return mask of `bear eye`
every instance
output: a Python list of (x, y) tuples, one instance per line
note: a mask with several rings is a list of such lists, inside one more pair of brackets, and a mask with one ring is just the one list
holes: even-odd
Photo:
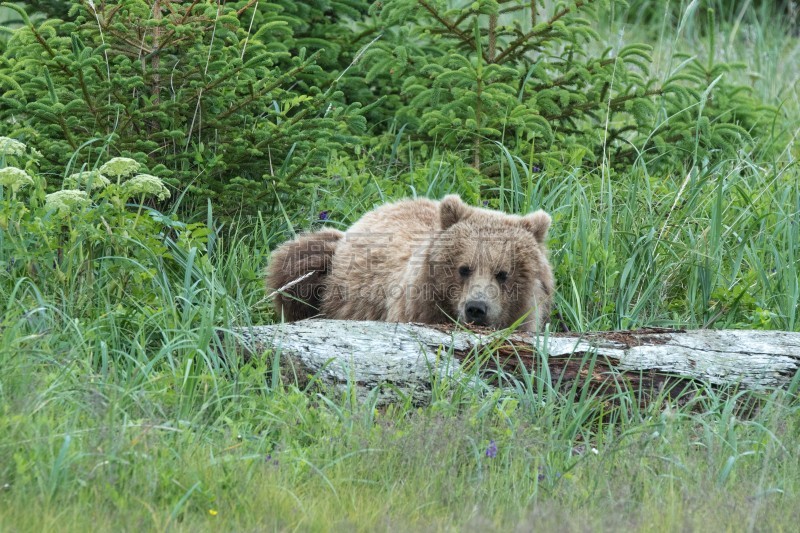
[(467, 277), (471, 274), (471, 270), (469, 266), (464, 265), (460, 267), (458, 271), (460, 276), (465, 278)]
[(496, 279), (499, 283), (503, 283), (507, 281), (508, 277), (508, 273), (505, 271), (501, 271), (496, 274)]

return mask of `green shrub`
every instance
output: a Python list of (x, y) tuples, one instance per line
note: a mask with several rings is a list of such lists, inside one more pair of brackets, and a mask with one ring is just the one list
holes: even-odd
[(373, 4), (384, 25), (387, 37), (367, 52), (371, 64), (365, 75), (369, 81), (387, 73), (399, 89), (394, 95), (400, 102), (395, 119), (415, 145), (429, 145), (461, 151), (474, 167), (489, 175), (498, 175), (498, 144), (508, 147), (512, 154), (541, 166), (595, 164), (605, 158), (614, 165), (628, 166), (638, 159), (650, 166), (677, 169), (687, 160), (720, 159), (738, 151), (762, 148), (776, 149), (769, 127), (774, 112), (751, 97), (747, 89), (730, 81), (725, 74), (744, 65), (715, 63), (716, 51), (711, 31), (705, 59), (685, 57), (669, 78), (660, 83), (650, 75), (651, 47), (641, 44), (603, 46), (594, 28), (603, 13), (600, 2), (555, 3), (551, 8), (542, 7), (543, 3), (518, 0), (480, 0), (454, 8), (449, 2), (433, 0), (390, 0)]
[(0, 61), (4, 75), (0, 80), (0, 121), (13, 137), (35, 142), (43, 154), (42, 169), (47, 175), (82, 167), (95, 168), (98, 161), (119, 155), (134, 158), (170, 184), (195, 196), (212, 197), (222, 208), (257, 207), (269, 209), (277, 191), (295, 195), (316, 182), (330, 152), (356, 142), (352, 134), (365, 128), (359, 104), (343, 105), (342, 93), (324, 84), (326, 76), (316, 62), (322, 52), (307, 53), (304, 41), (294, 41), (293, 28), (300, 19), (284, 14), (280, 5), (262, 2), (255, 12), (251, 2), (161, 2), (159, 11), (139, 0), (121, 0), (113, 2), (75, 2), (68, 20), (49, 19), (37, 24), (26, 18), (26, 26), (14, 32)]

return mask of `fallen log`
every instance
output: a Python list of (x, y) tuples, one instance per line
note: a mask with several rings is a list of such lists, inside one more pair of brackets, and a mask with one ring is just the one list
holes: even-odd
[(684, 397), (707, 385), (755, 390), (769, 390), (787, 386), (797, 378), (800, 367), (800, 333), (775, 331), (646, 329), (634, 331), (537, 335), (484, 331), (470, 331), (459, 327), (318, 319), (291, 323), (239, 328), (234, 331), (238, 348), (246, 357), (270, 351), (279, 353), (284, 366), (292, 369), (295, 376), (308, 377), (337, 388), (354, 387), (361, 400), (374, 393), (377, 404), (394, 402), (406, 396), (416, 403), (423, 403), (430, 399), (432, 382), (443, 377), (479, 380), (486, 386), (506, 386), (520, 380), (544, 380), (562, 391), (578, 385), (600, 395), (613, 395), (623, 391), (630, 392), (642, 402), (665, 391), (672, 397)]

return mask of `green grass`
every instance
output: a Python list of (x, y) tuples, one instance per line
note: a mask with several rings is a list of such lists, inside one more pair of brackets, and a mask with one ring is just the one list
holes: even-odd
[[(575, 392), (559, 393), (534, 380), (491, 393), (458, 383), (443, 383), (428, 406), (400, 403), (379, 411), (323, 389), (306, 390), (276, 373), (270, 352), (245, 363), (232, 356), (216, 333), (231, 327), (274, 320), (262, 288), (261, 273), (272, 247), (328, 210), (332, 227), (345, 227), (377, 203), (408, 195), (438, 196), (456, 190), (479, 202), (482, 188), (466, 181), (467, 170), (411, 155), (411, 168), (375, 167), (371, 159), (330, 161), (330, 174), (345, 176), (319, 191), (306, 211), (290, 210), (275, 220), (240, 221), (233, 231), (220, 231), (206, 264), (176, 252), (174, 272), (148, 277), (148, 300), (121, 291), (114, 265), (126, 260), (132, 273), (147, 268), (119, 257), (91, 258), (92, 281), (88, 284), (82, 246), (65, 252), (63, 277), (47, 277), (12, 269), (9, 257), (0, 257), (0, 526), (0, 531), (173, 530), (414, 530), (429, 531), (542, 530), (738, 530), (795, 531), (800, 520), (800, 406), (793, 391), (768, 393), (758, 399), (756, 412), (743, 411), (748, 398), (711, 389), (682, 407), (659, 401), (643, 408), (620, 392), (620, 409)], [(503, 179), (494, 185), (494, 207), (517, 213), (540, 207), (552, 212), (551, 254), (559, 285), (557, 306), (571, 330), (595, 330), (653, 325), (800, 330), (800, 242), (800, 172), (797, 136), (800, 113), (797, 64), (800, 43), (753, 9), (738, 24), (722, 21), (727, 53), (741, 59), (753, 58), (754, 88), (767, 102), (783, 105), (785, 121), (775, 126), (793, 132), (793, 140), (779, 161), (764, 161), (748, 153), (711, 167), (699, 161), (679, 175), (653, 175), (641, 164), (621, 173), (602, 168), (539, 171), (497, 149)], [(625, 32), (652, 36), (657, 46), (703, 47), (699, 29), (688, 25), (680, 39), (670, 27), (625, 25)], [(664, 73), (674, 67), (664, 55)], [(493, 440), (497, 456), (486, 455)], [(607, 28), (616, 39), (619, 26)]]

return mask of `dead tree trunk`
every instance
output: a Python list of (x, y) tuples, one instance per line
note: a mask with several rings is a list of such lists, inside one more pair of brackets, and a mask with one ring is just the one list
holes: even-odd
[(515, 380), (547, 380), (555, 388), (587, 387), (596, 394), (613, 396), (623, 391), (632, 393), (643, 402), (662, 391), (675, 398), (699, 389), (698, 385), (727, 386), (756, 390), (768, 390), (787, 386), (797, 376), (800, 365), (800, 333), (772, 331), (712, 330), (683, 331), (660, 329), (603, 333), (535, 335), (521, 334), (505, 335), (501, 332), (475, 332), (452, 328), (378, 322), (322, 320), (309, 320), (294, 323), (242, 328), (235, 331), (237, 344), (248, 357), (269, 350), (279, 351), (284, 364), (302, 379), (312, 377), (325, 384), (340, 388), (353, 384), (359, 397), (376, 394), (378, 404), (396, 401), (405, 394), (419, 404), (429, 399), (432, 381), (443, 377), (477, 379), (489, 386), (507, 386)]

